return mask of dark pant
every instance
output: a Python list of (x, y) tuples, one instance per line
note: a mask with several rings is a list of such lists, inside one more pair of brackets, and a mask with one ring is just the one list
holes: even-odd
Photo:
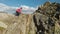
[(19, 16), (21, 14), (18, 12), (16, 12), (16, 16)]

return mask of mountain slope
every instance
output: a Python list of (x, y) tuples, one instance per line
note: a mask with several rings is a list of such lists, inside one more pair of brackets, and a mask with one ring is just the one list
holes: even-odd
[[(19, 17), (12, 15), (4, 13), (0, 13), (0, 21), (3, 22), (5, 22), (3, 23), (7, 25), (7, 28), (2, 27), (4, 28), (4, 30), (0, 30), (4, 32), (0, 34), (2, 34), (4, 33), (5, 34), (35, 34), (35, 29), (32, 28), (35, 28), (32, 18), (32, 15), (25, 14), (21, 14)], [(3, 24), (2, 23), (2, 25), (3, 25)]]

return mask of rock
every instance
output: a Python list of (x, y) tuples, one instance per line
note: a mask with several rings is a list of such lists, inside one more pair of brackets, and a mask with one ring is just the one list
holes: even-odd
[[(60, 4), (55, 2), (55, 3), (46, 2), (42, 7), (38, 7), (38, 9), (34, 12), (33, 16), (33, 20), (35, 24), (36, 28), (37, 29), (36, 34), (55, 34), (56, 32), (56, 34), (60, 33), (59, 31), (58, 33), (57, 30), (59, 30), (60, 32), (60, 30), (59, 26), (55, 24), (60, 24), (58, 23), (60, 20), (60, 16), (59, 18), (60, 14)], [(54, 27), (58, 26), (57, 28)], [(57, 29), (58, 27), (59, 29)]]
[(7, 28), (7, 25), (3, 22), (0, 21), (0, 27)]

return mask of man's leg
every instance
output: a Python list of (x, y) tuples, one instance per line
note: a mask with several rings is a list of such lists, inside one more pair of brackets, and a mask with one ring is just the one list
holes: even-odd
[(16, 14), (17, 17), (19, 15), (17, 11)]
[(17, 12), (17, 16), (19, 16), (21, 14)]

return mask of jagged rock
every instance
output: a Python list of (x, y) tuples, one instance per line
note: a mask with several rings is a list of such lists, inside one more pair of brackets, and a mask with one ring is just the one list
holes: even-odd
[[(36, 34), (55, 34), (56, 33), (56, 34), (59, 34), (60, 32), (59, 31), (60, 31), (59, 25), (56, 25), (58, 23), (59, 24), (60, 23), (59, 21), (60, 21), (59, 16), (60, 16), (60, 4), (59, 3), (50, 3), (50, 2), (46, 2), (42, 7), (38, 7), (38, 9), (36, 10), (35, 13), (33, 14), (33, 19), (37, 30), (36, 32)], [(56, 26), (58, 26), (58, 27), (56, 28)], [(59, 22), (59, 23), (58, 22)], [(57, 28), (58, 28), (58, 29)], [(58, 31), (58, 32), (57, 32)]]

